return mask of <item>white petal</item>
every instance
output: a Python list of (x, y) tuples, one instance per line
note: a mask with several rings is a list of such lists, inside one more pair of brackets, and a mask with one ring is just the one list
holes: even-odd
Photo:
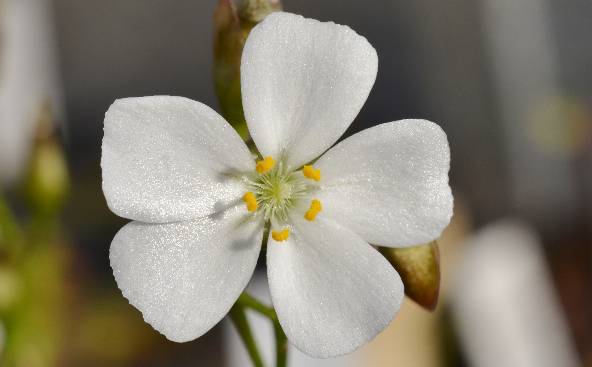
[(317, 161), (316, 165), (321, 171), (322, 188), (319, 197), (323, 206), (322, 215), (330, 217), (356, 232), (371, 244), (394, 247), (417, 245), (437, 238), (448, 224), (452, 215), (453, 201), (448, 181), (450, 154), (446, 135), (438, 125), (424, 120), (402, 120), (372, 127), (352, 136), (338, 144)]
[(354, 119), (366, 100), (375, 80), (378, 62), (376, 52), (366, 39), (346, 26), (322, 22), (287, 13), (273, 13), (251, 31), (243, 51), (241, 67), (241, 76), (243, 105), (250, 132), (260, 152), (265, 156), (270, 155), (275, 157), (285, 154), (290, 166), (297, 167), (317, 157), (337, 141)]
[(388, 326), (400, 307), (404, 292), (400, 277), (383, 256), (354, 233), (332, 221), (321, 219), (311, 222), (297, 219), (287, 242), (275, 242), (270, 236), (267, 251), (268, 276), (271, 295), (281, 325), (289, 339), (298, 349), (314, 357), (327, 358), (351, 352), (370, 340)]
[(218, 211), (234, 199), (239, 198), (243, 190), (242, 185), (229, 177), (235, 173), (254, 169), (254, 162), (246, 146), (231, 126), (217, 113), (205, 105), (186, 98), (165, 96), (120, 99), (114, 102), (106, 113), (102, 151), (103, 190), (110, 209), (119, 216), (146, 222), (165, 222), (199, 218)]
[(208, 217), (194, 221), (162, 224), (132, 222), (123, 227), (116, 235), (111, 245), (110, 258), (116, 281), (123, 294), (131, 304), (142, 312), (145, 321), (172, 341), (183, 342), (195, 339), (206, 332), (225, 316), (250, 279), (256, 264), (262, 240), (262, 227), (260, 223), (244, 222), (239, 210), (233, 210), (234, 214), (226, 213), (214, 218)]

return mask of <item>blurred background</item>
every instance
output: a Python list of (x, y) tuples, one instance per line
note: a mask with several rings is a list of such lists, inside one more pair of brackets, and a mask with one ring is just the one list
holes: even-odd
[[(431, 314), (408, 299), (393, 324), (370, 344), (349, 356), (317, 362), (291, 349), (291, 366), (592, 366), (592, 17), (592, 3), (588, 0), (414, 0), (377, 0), (351, 1), (283, 0), (284, 10), (321, 20), (347, 24), (370, 41), (379, 54), (379, 69), (374, 89), (346, 136), (379, 123), (412, 117), (436, 121), (447, 132), (452, 154), (450, 178), (455, 198), (455, 218), (440, 240), (442, 279), (440, 303)], [(225, 320), (198, 341), (182, 344), (171, 343), (143, 322), (140, 313), (128, 304), (117, 288), (107, 259), (112, 236), (127, 222), (109, 212), (101, 190), (100, 162), (103, 116), (108, 107), (116, 98), (162, 94), (185, 96), (218, 108), (212, 75), (215, 0), (0, 0), (0, 365), (14, 367), (75, 366), (247, 366), (249, 362), (231, 324)], [(268, 361), (272, 356), (271, 325), (250, 314)], [(268, 299), (264, 266), (260, 266), (250, 288), (253, 293)]]

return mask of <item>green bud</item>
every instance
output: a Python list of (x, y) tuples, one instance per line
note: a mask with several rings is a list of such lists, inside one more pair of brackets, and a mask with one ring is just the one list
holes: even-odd
[(242, 106), (240, 79), (240, 66), (243, 46), (251, 29), (266, 16), (272, 12), (281, 10), (281, 4), (279, 0), (241, 0), (237, 8), (233, 0), (219, 0), (214, 16), (214, 74), (215, 90), (219, 101), (222, 114), (225, 118), (237, 131), (244, 140), (249, 140), (249, 135)]
[(427, 244), (412, 247), (402, 248), (389, 248), (383, 247), (379, 248), (380, 251), (399, 273), (405, 286), (405, 294), (410, 298), (423, 307), (431, 311), (435, 309), (438, 301), (440, 285), (440, 273), (438, 244), (435, 240)]
[(55, 133), (53, 120), (49, 105), (44, 105), (41, 110), (38, 119), (35, 141), (33, 146), (25, 180), (25, 194), (28, 202), (31, 208), (35, 213), (43, 215), (54, 214), (61, 209), (68, 192), (70, 181), (64, 153)]

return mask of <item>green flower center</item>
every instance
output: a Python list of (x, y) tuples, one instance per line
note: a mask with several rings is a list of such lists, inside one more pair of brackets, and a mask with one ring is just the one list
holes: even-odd
[(298, 204), (299, 200), (307, 196), (314, 188), (298, 173), (293, 171), (291, 172), (286, 169), (284, 164), (281, 162), (271, 169), (248, 180), (247, 184), (249, 191), (253, 194), (257, 204), (254, 210), (260, 211), (263, 215), (266, 222), (272, 220), (280, 223), (285, 223), (288, 219), (289, 212)]

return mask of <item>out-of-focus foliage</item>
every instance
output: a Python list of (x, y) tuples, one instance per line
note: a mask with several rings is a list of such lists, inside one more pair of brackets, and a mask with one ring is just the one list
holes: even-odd
[(528, 136), (537, 148), (540, 151), (548, 154), (569, 157), (582, 153), (591, 142), (592, 130), (592, 108), (583, 101), (575, 97), (567, 96), (558, 96), (551, 98), (543, 99), (533, 110), (527, 121)]
[(70, 185), (69, 174), (64, 153), (53, 129), (54, 124), (49, 109), (44, 106), (40, 110), (35, 140), (23, 184), (24, 196), (15, 195), (15, 207), (24, 207), (25, 213), (17, 217), (0, 192), (0, 366), (9, 367), (106, 366), (126, 366), (132, 361), (142, 360), (142, 354), (158, 341), (155, 334), (146, 332), (147, 326), (119, 294), (105, 292), (93, 279), (92, 274), (81, 272), (78, 262), (83, 261), (71, 243), (61, 221), (61, 210), (67, 200)]
[(1, 286), (5, 292), (6, 302), (2, 308), (2, 318), (6, 331), (6, 344), (2, 358), (4, 366), (29, 367), (57, 366), (59, 361), (59, 349), (63, 342), (67, 329), (68, 321), (66, 314), (68, 299), (68, 293), (65, 282), (67, 265), (70, 260), (70, 253), (64, 248), (48, 243), (28, 244), (27, 248), (15, 262), (10, 265), (3, 264), (1, 272), (4, 276)]
[(72, 297), (67, 279), (69, 265), (72, 260), (72, 254), (69, 247), (65, 245), (60, 233), (57, 216), (59, 209), (64, 201), (69, 184), (65, 158), (52, 130), (54, 125), (49, 111), (43, 107), (39, 116), (36, 142), (31, 153), (31, 162), (28, 168), (29, 172), (24, 184), (28, 198), (26, 220), (19, 222), (5, 201), (0, 198), (0, 319), (4, 328), (4, 345), (0, 359), (5, 367), (39, 367), (59, 365), (61, 347), (68, 331), (69, 319), (67, 314)]

